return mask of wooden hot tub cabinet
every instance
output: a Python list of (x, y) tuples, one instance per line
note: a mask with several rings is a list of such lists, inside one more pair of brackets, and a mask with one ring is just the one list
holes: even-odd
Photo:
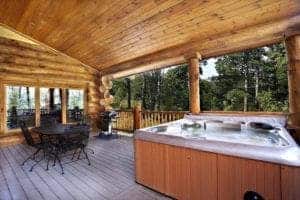
[(207, 199), (212, 200), (216, 199), (221, 200), (242, 200), (243, 196), (246, 191), (255, 191), (262, 195), (265, 199), (276, 200), (295, 200), (300, 198), (300, 168), (248, 159), (201, 151), (188, 148), (175, 146), (149, 141), (139, 139), (135, 139), (135, 155), (136, 181), (141, 184), (172, 197), (177, 199), (190, 200), (194, 200)]

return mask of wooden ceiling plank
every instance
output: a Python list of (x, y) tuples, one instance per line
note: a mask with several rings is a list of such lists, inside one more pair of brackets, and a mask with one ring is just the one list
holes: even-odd
[[(192, 26), (193, 29), (192, 30), (195, 28), (193, 27)], [(135, 43), (130, 43), (133, 44)], [(163, 39), (165, 39), (164, 37)], [(250, 15), (250, 17), (251, 17), (251, 16)], [(190, 31), (190, 30), (189, 29), (189, 31)], [(167, 34), (166, 33), (166, 35), (167, 35)], [(154, 37), (154, 39), (155, 39), (155, 38)]]
[[(99, 6), (96, 1), (80, 1), (83, 3), (68, 12), (66, 12), (62, 9), (60, 12), (64, 14), (60, 21), (60, 24), (53, 29), (52, 28), (50, 33), (44, 40), (49, 42), (49, 44), (58, 44), (55, 46), (60, 46), (63, 42), (65, 40), (72, 36), (73, 34), (77, 34), (80, 32), (79, 31), (78, 27), (85, 26), (86, 26), (93, 16), (94, 17), (101, 15), (108, 7), (107, 3), (109, 2), (107, 1), (102, 1), (103, 5)], [(60, 43), (61, 38), (65, 39), (61, 42)]]
[[(134, 59), (138, 60), (145, 55), (162, 53), (171, 48), (170, 53), (163, 53), (167, 55), (182, 53), (188, 49), (176, 48), (188, 44), (194, 49), (200, 49), (194, 46), (194, 42), (199, 45), (201, 40), (206, 46), (200, 48), (206, 52), (217, 52), (217, 49), (209, 50), (205, 48), (213, 46), (213, 38), (221, 44), (229, 44), (227, 37), (220, 40), (219, 36), (230, 34), (235, 35), (232, 42), (240, 41), (235, 34), (248, 26), (250, 31), (253, 26), (271, 21), (281, 20), (289, 18), (293, 15), (300, 13), (300, 0), (246, 0), (242, 1), (238, 0), (165, 0), (159, 1), (155, 0), (143, 1), (134, 0), (70, 1), (42, 0), (31, 1), (27, 0), (18, 1), (4, 0), (0, 3), (0, 22), (10, 25), (22, 33), (27, 33), (37, 40), (100, 70), (105, 69), (120, 63), (130, 62)], [(54, 59), (53, 55), (48, 56), (44, 53), (40, 53), (44, 59)], [(25, 48), (28, 57), (32, 53)], [(270, 33), (272, 39), (277, 38)], [(267, 31), (279, 32), (274, 29)], [(93, 70), (86, 66), (86, 70)], [(241, 34), (241, 38), (246, 37)]]
[[(166, 0), (164, 4), (158, 6), (151, 1), (144, 1), (149, 3), (145, 5), (147, 7), (142, 7), (136, 8), (136, 11), (130, 13), (130, 10), (121, 10), (121, 13), (126, 13), (128, 14), (121, 18), (121, 17), (117, 15), (118, 20), (106, 20), (106, 18), (105, 17), (101, 17), (102, 21), (105, 22), (110, 22), (110, 23), (111, 24), (107, 23), (107, 27), (105, 23), (99, 28), (96, 28), (91, 34), (91, 39), (95, 44), (101, 48), (105, 43), (105, 39), (112, 34), (119, 34), (126, 29), (135, 25), (156, 14), (158, 13), (156, 12), (161, 12), (166, 9), (175, 4), (182, 1), (183, 0), (172, 0), (171, 2), (167, 1)], [(68, 49), (68, 51), (73, 52), (77, 52), (77, 51), (82, 48), (76, 43), (73, 43), (76, 45), (74, 45)], [(88, 54), (88, 50), (87, 50), (85, 54), (85, 55)], [(107, 12), (111, 15), (112, 12)], [(102, 23), (98, 22), (96, 22), (100, 24)], [(133, 9), (132, 7), (129, 9)], [(101, 35), (100, 39), (99, 35)], [(135, 6), (139, 6), (139, 3), (138, 5)]]
[[(131, 27), (125, 31), (121, 32), (122, 33), (118, 35), (118, 38), (121, 38), (121, 41), (127, 41), (131, 39), (132, 38), (124, 38), (127, 36), (134, 37), (138, 37), (143, 33), (148, 31), (152, 31), (155, 29), (161, 29), (161, 25), (163, 21), (171, 23), (169, 19), (173, 16), (181, 16), (186, 17), (188, 12), (191, 12), (191, 8), (196, 10), (202, 3), (201, 1), (196, 0), (194, 1), (186, 1), (182, 3), (176, 5), (169, 8), (163, 12), (161, 12)], [(105, 45), (109, 46), (110, 45), (110, 41), (117, 41), (115, 37), (110, 37), (105, 40), (103, 46)], [(176, 20), (171, 21), (174, 23), (178, 23), (179, 19), (177, 17)], [(146, 29), (145, 25), (149, 26), (153, 26), (153, 28), (147, 29)], [(207, 2), (214, 5), (215, 5), (215, 2)], [(91, 49), (92, 52), (95, 49)], [(103, 51), (100, 53), (104, 53)], [(143, 38), (138, 38), (141, 39)]]
[[(172, 38), (175, 38), (175, 35), (176, 37), (176, 39), (180, 41), (180, 36), (182, 35), (177, 36), (176, 35), (176, 34), (171, 36), (171, 42), (170, 42), (172, 45)], [(147, 44), (142, 44), (136, 43), (135, 42), (136, 46), (138, 46), (142, 45), (143, 47), (143, 49), (147, 49)], [(148, 46), (153, 46), (156, 44), (154, 44), (150, 42)], [(164, 46), (160, 43), (156, 43), (157, 46)], [(108, 51), (106, 54), (107, 57), (111, 57)], [(123, 51), (122, 51), (122, 47), (119, 46), (118, 49), (121, 50), (121, 52), (125, 52)], [(133, 46), (132, 48), (129, 49), (133, 51), (135, 50)], [(215, 23), (218, 24), (214, 26), (219, 26), (222, 24)], [(195, 29), (194, 31), (192, 30), (188, 30), (191, 32), (195, 32)], [(166, 42), (166, 38), (163, 38), (164, 42)], [(132, 55), (133, 56), (131, 51), (130, 53), (127, 51), (125, 51)], [(248, 24), (247, 26), (251, 26), (253, 24)], [(210, 22), (209, 23), (208, 21), (206, 26), (208, 26)], [(200, 32), (199, 34), (201, 34), (201, 28), (200, 30), (199, 28)], [(253, 16), (249, 16), (247, 17), (252, 17), (253, 19)], [(119, 55), (119, 57), (122, 57), (122, 55)], [(243, 25), (245, 26), (241, 26), (244, 27), (247, 25)], [(99, 61), (99, 62), (103, 62), (104, 63), (103, 61)], [(223, 23), (221, 22), (223, 21), (219, 22), (219, 23)], [(187, 42), (185, 41), (183, 40), (183, 42)], [(130, 44), (132, 45), (135, 43)], [(230, 30), (229, 30), (227, 31), (232, 31)], [(154, 40), (152, 41), (157, 41), (155, 40)], [(257, 21), (256, 19), (255, 21)], [(237, 28), (236, 26), (235, 28)]]
[[(125, 40), (129, 40), (133, 38), (140, 37), (142, 33), (147, 33), (158, 30), (161, 30), (162, 27), (165, 27), (167, 29), (172, 28), (169, 24), (173, 24), (177, 25), (179, 20), (182, 23), (186, 22), (192, 18), (196, 18), (197, 16), (196, 15), (192, 15), (192, 13), (202, 13), (199, 15), (203, 16), (206, 15), (203, 13), (206, 9), (207, 13), (212, 12), (217, 9), (219, 7), (215, 7), (215, 3), (213, 2), (208, 2), (212, 4), (205, 4), (206, 6), (205, 8), (201, 7), (201, 1), (188, 1), (187, 3), (185, 2), (182, 3), (170, 8), (164, 12), (159, 13), (156, 15), (146, 20), (142, 23), (140, 23), (128, 30), (127, 33), (123, 33), (124, 35), (119, 36)], [(113, 37), (106, 39), (106, 43), (110, 44), (109, 43), (110, 40), (107, 39), (113, 39)], [(228, 6), (232, 4), (234, 4), (235, 3), (231, 1), (227, 1), (230, 3), (225, 6)], [(125, 36), (130, 36), (130, 38), (125, 38)], [(143, 32), (142, 32), (138, 30), (143, 30)], [(211, 8), (212, 10), (209, 9)]]
[(285, 32), (288, 28), (296, 25), (300, 26), (300, 14), (290, 19), (281, 20), (260, 25), (261, 26), (253, 26), (249, 28), (232, 33), (234, 34), (228, 33), (222, 36), (220, 34), (217, 38), (219, 39), (208, 39), (204, 41), (202, 40), (196, 41), (165, 50), (152, 54), (145, 56), (112, 66), (102, 71), (103, 74), (111, 74), (136, 67), (146, 67), (150, 62), (152, 66), (155, 62), (161, 62), (162, 60), (174, 58), (185, 54), (189, 52), (200, 52), (202, 59), (206, 59), (210, 57), (222, 55), (228, 53), (232, 53), (243, 49), (252, 48), (274, 43), (279, 41), (283, 39)]
[(44, 7), (42, 6), (46, 6), (49, 5), (50, 1), (47, 1), (42, 0), (38, 1), (30, 1), (22, 16), (20, 18), (17, 24), (16, 29), (18, 30), (22, 30), (23, 33), (27, 35), (31, 35), (33, 33), (32, 29), (33, 29), (37, 21), (40, 20), (41, 15), (44, 10), (41, 11), (40, 9)]
[[(99, 2), (91, 8), (89, 9), (83, 9), (88, 11), (87, 12), (83, 12), (79, 10), (78, 12), (74, 12), (72, 13), (73, 17), (75, 20), (71, 19), (70, 21), (75, 23), (70, 24), (67, 29), (63, 27), (67, 24), (63, 23), (62, 22), (62, 26), (57, 28), (55, 33), (50, 34), (45, 40), (46, 42), (47, 40), (50, 45), (54, 43), (55, 44), (57, 49), (59, 50), (63, 50), (67, 49), (75, 43), (78, 43), (78, 41), (86, 40), (90, 38), (90, 34), (91, 28), (95, 28), (93, 26), (89, 26), (97, 17), (101, 17), (102, 14), (106, 12), (111, 8), (120, 5), (117, 3), (123, 3), (123, 4), (127, 1), (123, 0), (119, 0), (115, 1), (105, 0), (105, 1), (101, 3)], [(78, 17), (78, 13), (82, 13), (82, 16)], [(61, 37), (65, 38), (63, 39), (65, 40), (61, 40)], [(57, 41), (53, 41), (54, 37)]]
[[(179, 4), (182, 4), (183, 0), (171, 0), (170, 2), (165, 0), (164, 4), (159, 5), (159, 6), (152, 2), (152, 4), (145, 4), (147, 5), (151, 5), (145, 8), (144, 7), (140, 8), (133, 12), (128, 14), (127, 16), (117, 21), (109, 26), (101, 32), (97, 32), (95, 36), (101, 35), (101, 41), (105, 41), (108, 39), (110, 39), (113, 34), (119, 34), (123, 32), (125, 30), (133, 27), (141, 23), (145, 23), (146, 21), (160, 13), (166, 12)], [(120, 26), (122, 29), (116, 27)]]
[(27, 0), (21, 1), (17, 1), (13, 0), (9, 1), (1, 0), (0, 3), (1, 12), (0, 16), (0, 20), (1, 22), (13, 27), (15, 27), (20, 19), (27, 8), (27, 5), (31, 2)]
[[(138, 43), (136, 41), (134, 41), (129, 44), (127, 45), (132, 46), (136, 44), (138, 45), (135, 46), (139, 46)], [(181, 34), (177, 37), (176, 38), (176, 40), (180, 41), (179, 40), (179, 38), (178, 37), (182, 36), (186, 38), (186, 34)], [(159, 46), (163, 46), (163, 45), (156, 43), (158, 42), (154, 39), (156, 38), (152, 38), (153, 43), (155, 43)], [(117, 48), (119, 49), (123, 47), (119, 45), (121, 44), (117, 44)], [(108, 53), (107, 51), (105, 54), (107, 57), (111, 57)], [(175, 37), (173, 36), (177, 36), (176, 35), (178, 33), (175, 33), (175, 35), (174, 35), (173, 35), (170, 37), (171, 39)], [(143, 40), (145, 38), (143, 38), (138, 40), (141, 41), (145, 41)], [(192, 32), (194, 30), (188, 30), (188, 32)], [(169, 36), (169, 35), (165, 33), (166, 34), (160, 34), (163, 35)], [(160, 39), (163, 40), (164, 40), (164, 41), (166, 44), (165, 39), (165, 38)], [(206, 22), (208, 20), (202, 20)], [(142, 46), (143, 44), (143, 48), (145, 47), (143, 43)], [(180, 42), (185, 42), (184, 40)], [(206, 23), (209, 24), (209, 23), (210, 22)], [(98, 61), (101, 62), (101, 61), (102, 60)], [(151, 45), (153, 45), (152, 43)], [(131, 47), (130, 49), (132, 49)]]

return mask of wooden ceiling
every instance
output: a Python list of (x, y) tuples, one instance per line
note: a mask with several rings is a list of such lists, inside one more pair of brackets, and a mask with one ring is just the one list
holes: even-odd
[[(198, 50), (204, 58), (240, 49), (262, 45), (278, 41), (288, 31), (298, 30), (300, 26), (300, 0), (142, 0), (48, 0), (1, 0), (0, 5), (0, 23), (6, 24), (14, 29), (81, 61), (86, 64), (106, 73), (110, 73), (168, 59), (172, 59)], [(175, 59), (177, 63), (183, 59)]]

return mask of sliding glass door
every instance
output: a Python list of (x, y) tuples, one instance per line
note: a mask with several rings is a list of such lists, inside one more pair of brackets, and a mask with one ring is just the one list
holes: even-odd
[(83, 90), (73, 89), (68, 89), (67, 92), (67, 122), (69, 123), (80, 122), (83, 120), (84, 112), (84, 92)]
[(57, 88), (40, 88), (40, 106), (41, 117), (40, 115), (41, 123), (42, 123), (50, 118), (55, 118), (57, 122), (61, 122), (62, 104), (62, 100), (61, 89)]

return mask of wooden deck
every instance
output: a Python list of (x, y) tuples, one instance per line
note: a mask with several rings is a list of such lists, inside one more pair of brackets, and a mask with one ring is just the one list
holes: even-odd
[(135, 183), (134, 176), (133, 143), (132, 139), (128, 137), (121, 137), (123, 138), (107, 141), (96, 139), (91, 139), (89, 146), (95, 151), (95, 155), (90, 155), (92, 165), (88, 166), (86, 160), (82, 160), (65, 165), (65, 174), (61, 176), (59, 166), (51, 167), (49, 171), (44, 171), (45, 163), (42, 163), (35, 168), (33, 172), (27, 171), (32, 163), (28, 162), (25, 166), (21, 167), (20, 164), (32, 151), (31, 147), (21, 144), (8, 147), (0, 148), (0, 200), (13, 199), (52, 199), (60, 199), (65, 200), (74, 199), (78, 199), (82, 200), (87, 199), (136, 199), (140, 200), (155, 199), (169, 199), (164, 196)]

